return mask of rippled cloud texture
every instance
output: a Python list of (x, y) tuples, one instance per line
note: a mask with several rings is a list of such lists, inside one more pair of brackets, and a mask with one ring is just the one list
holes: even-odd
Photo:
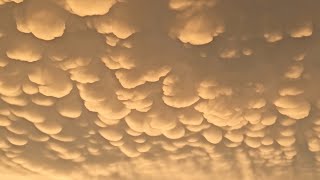
[(320, 16), (319, 0), (98, 0), (0, 0), (0, 179), (7, 180), (31, 179), (74, 180), (208, 180), (216, 179), (265, 180), (295, 179), (312, 180), (319, 179), (320, 167), (320, 40), (319, 32)]

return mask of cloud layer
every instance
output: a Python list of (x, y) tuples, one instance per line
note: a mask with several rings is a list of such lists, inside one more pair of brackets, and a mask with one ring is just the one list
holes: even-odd
[(320, 41), (318, 30), (320, 23), (318, 7), (320, 3), (315, 0), (254, 1), (205, 0), (0, 0), (0, 170), (2, 179), (36, 178), (69, 179), (112, 179), (117, 180), (172, 179), (176, 180), (221, 179), (265, 180), (270, 179), (297, 179), (314, 180), (319, 179), (320, 153), (320, 65), (318, 48)]

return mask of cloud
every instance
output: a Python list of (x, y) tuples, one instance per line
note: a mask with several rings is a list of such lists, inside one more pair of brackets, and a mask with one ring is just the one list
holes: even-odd
[(6, 55), (10, 58), (16, 60), (22, 61), (33, 62), (40, 60), (42, 57), (43, 50), (42, 43), (36, 39), (26, 35), (20, 35), (20, 37), (11, 38), (10, 42), (8, 42), (8, 46), (6, 51)]
[(44, 177), (54, 179), (109, 179), (113, 180), (176, 179), (227, 179), (260, 180), (275, 179), (319, 179), (320, 124), (319, 67), (319, 39), (317, 29), (320, 23), (316, 0), (269, 2), (205, 0), (171, 0), (161, 1), (139, 0), (0, 0), (0, 179), (39, 179)]
[(87, 1), (87, 0), (79, 2), (75, 0), (66, 0), (66, 3), (68, 10), (77, 15), (82, 16), (83, 16), (102, 15), (107, 13), (109, 10), (116, 2), (115, 0), (101, 0)]
[(35, 0), (33, 1), (29, 1), (24, 4), (20, 8), (20, 6), (15, 10), (17, 27), (18, 30), (24, 33), (31, 33), (35, 36), (40, 39), (47, 40), (51, 40), (55, 38), (63, 35), (65, 28), (66, 16), (64, 11), (59, 7), (52, 3), (45, 2), (41, 1)]
[(0, 3), (0, 5), (10, 2), (20, 3), (24, 1), (22, 0), (1, 0)]

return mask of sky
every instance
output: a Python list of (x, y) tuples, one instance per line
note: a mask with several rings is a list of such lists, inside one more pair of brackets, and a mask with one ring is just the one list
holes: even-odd
[(320, 37), (319, 33), (320, 21), (319, 1), (314, 0), (112, 0), (0, 0), (0, 180), (38, 179), (61, 180), (207, 180), (211, 179), (240, 180), (320, 180), (320, 50)]

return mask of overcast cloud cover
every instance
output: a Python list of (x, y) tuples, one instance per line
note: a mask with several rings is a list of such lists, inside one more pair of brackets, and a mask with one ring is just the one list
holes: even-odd
[(216, 179), (235, 180), (315, 180), (320, 179), (320, 35), (320, 0), (75, 0), (0, 0), (0, 179), (7, 180), (31, 179), (74, 180), (208, 180)]

